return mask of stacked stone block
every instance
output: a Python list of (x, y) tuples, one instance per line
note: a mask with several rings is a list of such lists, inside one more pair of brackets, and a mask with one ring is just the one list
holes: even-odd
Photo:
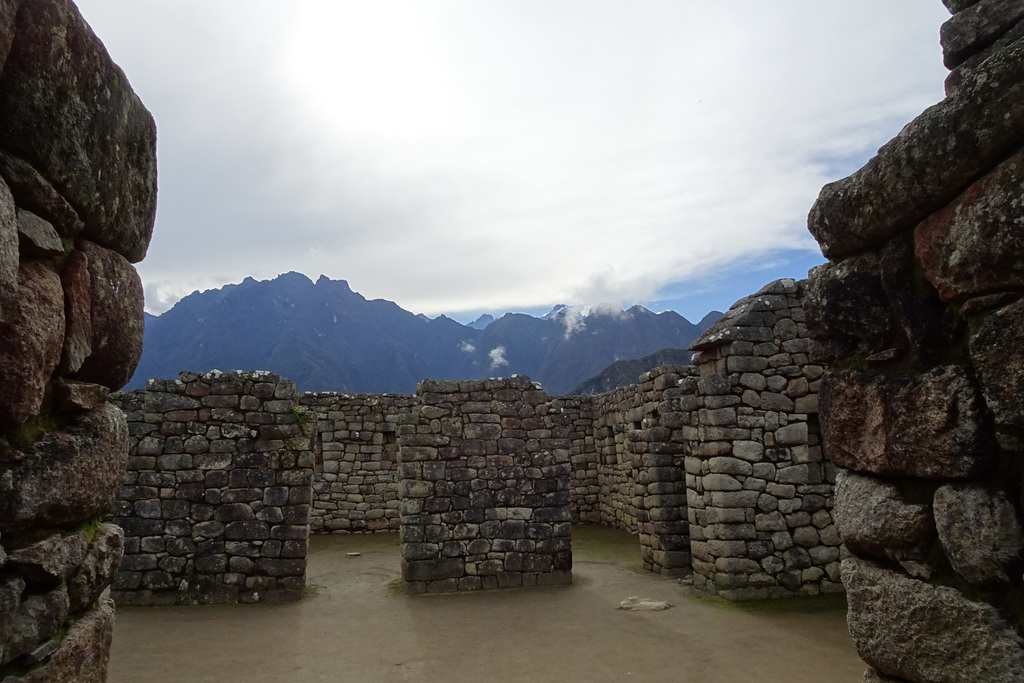
[(142, 344), (143, 298), (141, 282), (132, 264), (143, 259), (153, 230), (156, 200), (155, 124), (125, 78), (70, 0), (0, 0), (0, 425), (0, 679), (6, 681), (105, 681), (113, 621), (113, 604), (103, 596), (121, 557), (121, 530), (100, 520), (112, 507), (126, 462), (127, 430), (123, 414), (105, 402), (108, 393), (124, 385), (138, 362)]
[(807, 309), (818, 355), (829, 365), (821, 386), (821, 431), (827, 456), (846, 472), (837, 481), (836, 521), (852, 556), (843, 561), (843, 578), (849, 597), (849, 626), (860, 655), (871, 666), (864, 680), (935, 681), (1024, 681), (1024, 609), (1021, 604), (1024, 533), (1021, 523), (1021, 487), (1024, 480), (1024, 250), (1020, 237), (1024, 128), (1024, 7), (1000, 0), (945, 0), (953, 15), (940, 30), (945, 64), (952, 69), (946, 83), (947, 97), (910, 123), (857, 173), (824, 187), (807, 221), (829, 263), (812, 272)]
[(396, 470), (398, 461), (397, 424), (400, 415), (409, 414), (416, 403), (415, 397), (384, 395), (322, 393), (306, 393), (300, 400), (300, 404), (317, 415), (322, 449), (322, 461), (317, 469), (313, 486), (312, 533), (350, 533), (398, 531), (400, 518)]
[(785, 279), (771, 283), (756, 294), (739, 301), (691, 346), (698, 352), (694, 360), (699, 371), (689, 433), (695, 448), (686, 458), (688, 509), (695, 586), (730, 600), (784, 597), (841, 591), (839, 565), (841, 541), (832, 519), (834, 472), (823, 461), (817, 418), (817, 389), (824, 369), (810, 360), (802, 300), (804, 283)]
[(317, 428), (314, 415), (298, 404), (295, 383), (266, 372), (213, 372), (203, 375), (182, 371), (179, 380), (149, 380), (146, 389), (112, 395), (112, 399), (128, 416), (131, 456), (112, 519), (124, 532), (124, 557), (113, 584), (112, 595), (119, 605), (196, 604), (291, 600), (300, 598), (304, 589)]
[(402, 563), (402, 572), (407, 593), (431, 593), (571, 583), (570, 457), (572, 421), (556, 410), (553, 414), (547, 394), (525, 376), (501, 379), (453, 381), (423, 380), (416, 389), (421, 403), (399, 427)]

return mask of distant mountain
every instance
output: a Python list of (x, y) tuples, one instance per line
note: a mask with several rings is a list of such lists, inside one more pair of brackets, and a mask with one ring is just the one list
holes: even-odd
[(496, 319), (493, 316), (485, 313), (472, 322), (471, 322), (466, 326), (477, 330), (483, 330)]
[(567, 395), (593, 395), (603, 393), (619, 387), (636, 383), (640, 375), (656, 367), (666, 365), (684, 365), (689, 364), (693, 352), (686, 349), (674, 348), (666, 348), (638, 359), (617, 360), (595, 376), (570, 389)]
[(460, 379), (527, 374), (553, 395), (563, 394), (619, 358), (637, 358), (667, 347), (685, 348), (705, 329), (670, 311), (658, 314), (638, 306), (623, 310), (558, 307), (545, 319), (509, 313), (479, 329), (461, 324), (443, 315), (431, 320), (408, 312), (389, 300), (367, 300), (344, 282), (322, 277), (315, 283), (299, 273), (288, 273), (268, 282), (246, 278), (242, 283), (186, 296), (161, 316), (147, 316), (142, 358), (128, 388), (142, 387), (150, 377), (175, 378), (180, 370), (266, 369), (296, 381), (300, 390), (411, 394), (422, 378)]

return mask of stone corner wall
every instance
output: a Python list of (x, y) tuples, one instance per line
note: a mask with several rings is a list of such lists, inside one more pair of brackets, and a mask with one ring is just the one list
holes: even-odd
[(0, 616), (0, 678), (6, 682), (71, 680), (89, 682), (105, 680), (113, 621), (113, 604), (103, 596), (122, 557), (121, 529), (101, 520), (111, 509), (125, 467), (127, 430), (123, 414), (105, 401), (109, 392), (123, 386), (135, 369), (142, 346), (143, 296), (141, 282), (132, 264), (144, 257), (153, 230), (156, 196), (155, 124), (71, 0), (1, 1), (0, 6), (0, 378)]
[(183, 371), (178, 381), (151, 379), (144, 390), (114, 394), (110, 399), (127, 414), (129, 433), (129, 465), (114, 511), (113, 521), (124, 531), (124, 557), (113, 583), (112, 597), (119, 604), (139, 605), (196, 604), (294, 600), (302, 597), (305, 581), (313, 474), (318, 448), (316, 419), (298, 403), (295, 383), (271, 373), (258, 371), (198, 374)]
[(730, 600), (761, 599), (842, 591), (839, 562), (841, 541), (832, 516), (835, 471), (823, 458), (819, 437), (817, 389), (824, 369), (811, 359), (803, 303), (806, 282), (783, 279), (769, 284), (755, 294), (740, 300), (692, 345), (699, 374), (688, 433), (694, 445), (685, 462), (694, 586)]
[(571, 583), (572, 575), (570, 488), (571, 424), (559, 414), (551, 414), (551, 403), (545, 392), (525, 376), (499, 379), (452, 381), (423, 380), (416, 389), (421, 404), (399, 425), (402, 571), (407, 593), (431, 593)]
[(1024, 13), (1019, 3), (945, 0), (953, 15), (940, 30), (945, 64), (951, 68), (945, 99), (913, 120), (861, 170), (823, 188), (807, 223), (830, 262), (812, 272), (808, 298), (808, 322), (816, 341), (816, 355), (829, 366), (821, 385), (821, 424), (825, 453), (844, 472), (838, 478), (835, 511), (850, 556), (841, 565), (849, 602), (849, 626), (860, 655), (871, 666), (865, 680), (948, 681), (1024, 681), (1024, 610), (1019, 599), (1024, 548), (1021, 496), (1024, 455), (1024, 243), (1020, 238), (1024, 173)]

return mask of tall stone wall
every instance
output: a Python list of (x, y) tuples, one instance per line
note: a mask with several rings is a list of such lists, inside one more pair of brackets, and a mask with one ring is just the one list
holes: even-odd
[(451, 381), (423, 380), (416, 389), (421, 403), (399, 427), (402, 561), (402, 571), (407, 593), (428, 593), (570, 583), (571, 577), (570, 455), (572, 422), (561, 412), (551, 412), (551, 403), (544, 391), (524, 376), (502, 379)]
[(196, 604), (292, 600), (300, 598), (304, 589), (314, 465), (318, 446), (316, 420), (297, 401), (296, 384), (268, 372), (195, 374), (183, 371), (178, 381), (150, 379), (145, 390), (113, 394), (110, 400), (124, 410), (128, 419), (131, 460), (114, 509), (113, 522), (124, 531), (124, 557), (113, 584), (112, 596), (119, 605)]
[(307, 393), (300, 400), (301, 405), (317, 414), (322, 451), (313, 486), (313, 508), (311, 512), (311, 533), (349, 533), (387, 531), (398, 532), (400, 519), (397, 470), (398, 458), (397, 425), (400, 415), (411, 413), (418, 401), (415, 397), (386, 395)]
[(127, 428), (122, 412), (104, 402), (108, 393), (124, 385), (138, 362), (142, 344), (143, 298), (141, 282), (132, 264), (144, 258), (154, 223), (156, 195), (155, 124), (124, 76), (69, 0), (0, 0), (0, 401), (0, 679), (6, 681), (105, 681), (114, 607), (103, 595), (121, 558), (121, 530), (100, 520), (112, 507), (127, 458)]
[(940, 30), (945, 64), (951, 68), (946, 97), (910, 123), (857, 173), (824, 187), (807, 221), (829, 263), (812, 272), (807, 311), (819, 357), (829, 365), (820, 389), (822, 434), (826, 455), (846, 472), (839, 477), (836, 494), (836, 520), (852, 556), (843, 561), (843, 577), (849, 597), (849, 626), (860, 655), (871, 666), (864, 680), (947, 681), (1024, 681), (1021, 496), (1024, 473), (1024, 242), (1020, 238), (1024, 174), (1024, 9), (1019, 2), (945, 0), (954, 15)]
[(729, 599), (754, 599), (841, 591), (839, 565), (841, 541), (832, 518), (834, 470), (824, 462), (819, 440), (817, 388), (824, 368), (811, 361), (803, 305), (804, 283), (781, 279), (737, 303), (691, 346), (699, 352), (693, 359), (699, 371), (689, 433), (694, 446), (686, 458), (688, 506), (695, 586)]

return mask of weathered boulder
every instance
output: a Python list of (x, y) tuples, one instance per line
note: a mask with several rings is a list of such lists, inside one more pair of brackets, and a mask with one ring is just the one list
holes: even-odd
[(0, 378), (0, 429), (9, 429), (20, 425), (38, 413), (42, 405), (45, 389), (60, 359), (65, 327), (64, 299), (59, 276), (39, 261), (22, 263), (19, 272), (17, 296), (6, 299), (0, 298)]
[(879, 479), (845, 471), (837, 476), (834, 508), (837, 527), (847, 548), (860, 556), (882, 560), (902, 561), (924, 559), (935, 537), (935, 525), (928, 505), (911, 504), (903, 498), (897, 486)]
[(6, 532), (32, 525), (61, 525), (94, 518), (111, 511), (127, 462), (127, 427), (123, 413), (113, 405), (105, 404), (94, 410), (78, 414), (63, 428), (48, 432), (29, 447), (5, 456), (0, 462), (0, 531)]
[(23, 252), (30, 257), (45, 259), (64, 255), (64, 248), (60, 238), (52, 224), (29, 211), (18, 209), (17, 214), (20, 246)]
[(69, 578), (67, 587), (72, 611), (79, 611), (94, 603), (111, 582), (121, 562), (124, 543), (124, 531), (115, 524), (106, 523), (99, 526), (80, 564), (74, 574)]
[(19, 683), (50, 683), (55, 681), (98, 682), (106, 681), (114, 622), (114, 603), (106, 598), (97, 608), (92, 610), (72, 625), (47, 663), (41, 667), (33, 670), (18, 679)]
[(19, 263), (19, 237), (15, 205), (9, 187), (0, 177), (0, 302), (13, 295), (17, 287)]
[(11, 570), (25, 578), (27, 583), (35, 587), (39, 586), (53, 588), (67, 581), (72, 572), (76, 570), (85, 557), (88, 544), (86, 532), (81, 530), (66, 536), (58, 533), (26, 547), (9, 553), (6, 569)]
[(960, 299), (1024, 286), (1024, 247), (1019, 206), (1024, 197), (1024, 152), (1018, 152), (1000, 165), (992, 172), (973, 184), (951, 203), (930, 216), (915, 228), (915, 250), (926, 275), (944, 300)]
[(82, 235), (123, 254), (132, 263), (144, 258), (155, 220), (156, 190), (155, 125), (152, 118), (73, 3), (60, 0), (35, 0), (21, 3), (14, 23), (14, 37), (0, 76), (0, 148), (29, 162), (73, 205), (86, 224)]
[(1024, 6), (1017, 0), (983, 0), (972, 7), (956, 14), (940, 27), (940, 43), (943, 49), (943, 64), (952, 70), (967, 58), (988, 46), (1018, 23), (1024, 16)]
[(820, 390), (822, 440), (826, 451), (835, 464), (845, 469), (876, 474), (933, 478), (965, 478), (978, 473), (991, 459), (994, 450), (983, 439), (979, 398), (964, 369), (958, 366), (947, 366), (913, 377), (874, 375), (855, 370), (830, 373), (823, 378)]
[(69, 602), (66, 589), (61, 587), (44, 593), (30, 595), (21, 601), (11, 623), (1, 663), (5, 664), (18, 657), (31, 651), (54, 636), (68, 617), (69, 611)]
[(940, 487), (935, 494), (933, 507), (938, 536), (954, 570), (969, 583), (980, 585), (997, 583), (1010, 584), (1012, 575), (1019, 576), (1024, 546), (1024, 533), (1014, 508), (1002, 491), (991, 491), (981, 485), (967, 484), (951, 484)]
[(986, 404), (995, 416), (996, 434), (1003, 449), (1018, 451), (1024, 449), (1024, 393), (1020, 389), (1024, 384), (1024, 298), (986, 313), (969, 341), (970, 354)]
[(860, 656), (879, 673), (912, 681), (955, 683), (1009, 683), (1024, 680), (1024, 642), (990, 605), (969, 600), (953, 588), (925, 583), (863, 560), (848, 558), (842, 562), (842, 575), (847, 592), (849, 629)]
[(931, 107), (906, 126), (894, 139), (885, 144), (865, 166), (847, 178), (825, 185), (808, 215), (808, 228), (817, 240), (825, 256), (834, 259), (881, 244), (897, 233), (908, 230), (953, 199), (990, 168), (1013, 152), (1024, 135), (1024, 43), (1019, 41), (993, 55), (964, 77), (954, 95)]
[(61, 280), (65, 295), (65, 312), (66, 326), (60, 368), (63, 373), (74, 373), (81, 369), (82, 365), (92, 352), (92, 293), (88, 259), (82, 251), (77, 250), (72, 252), (66, 260), (61, 273)]
[(32, 211), (52, 224), (63, 237), (74, 237), (82, 231), (84, 224), (76, 211), (68, 202), (42, 175), (26, 161), (10, 154), (0, 151), (0, 175), (9, 186), (12, 195), (19, 206)]
[(82, 253), (86, 256), (89, 275), (91, 340), (89, 345), (91, 351), (73, 377), (80, 381), (102, 384), (113, 390), (120, 389), (131, 377), (141, 356), (144, 325), (144, 297), (141, 280), (132, 265), (121, 255), (86, 241), (80, 241)]

